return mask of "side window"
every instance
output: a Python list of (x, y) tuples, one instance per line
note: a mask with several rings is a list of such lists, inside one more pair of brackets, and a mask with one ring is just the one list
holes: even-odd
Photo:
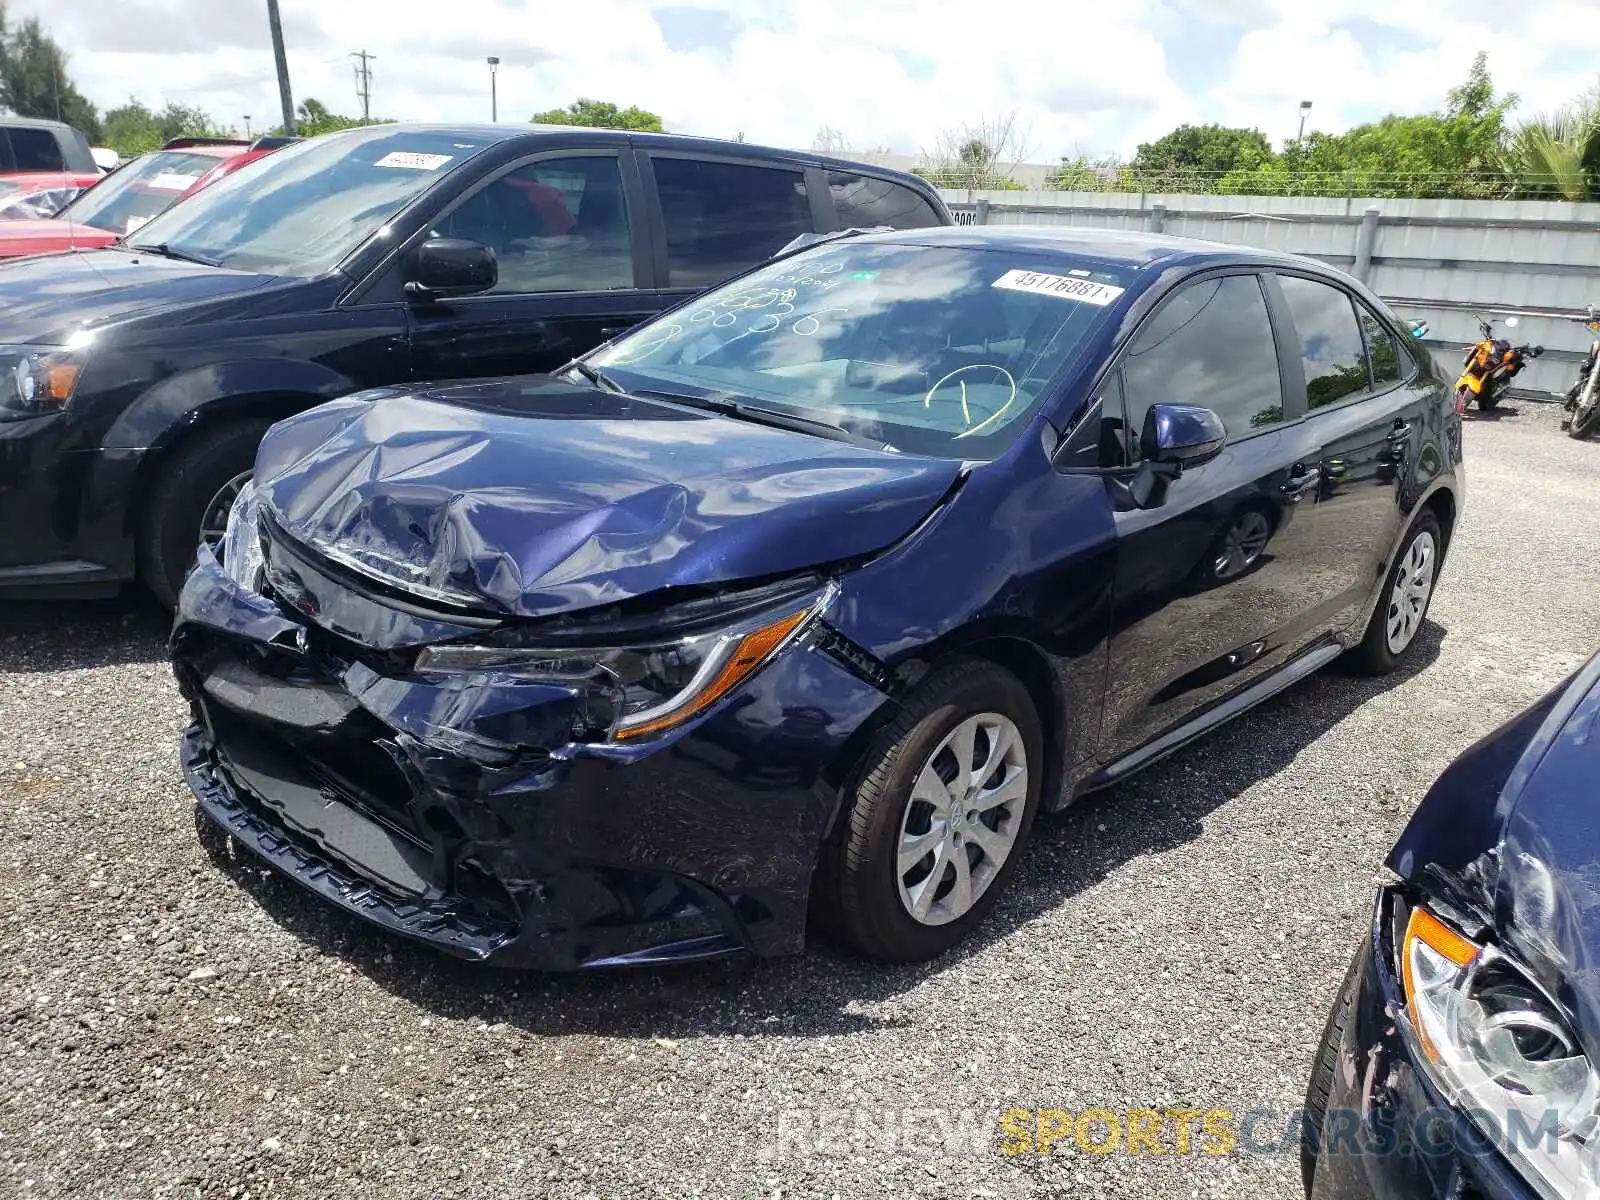
[(19, 172), (40, 171), (65, 171), (65, 162), (59, 145), (53, 133), (44, 129), (14, 127), (8, 131), (15, 159), (14, 170)]
[(603, 155), (544, 160), (519, 168), (480, 188), (433, 228), (438, 235), (471, 239), (493, 248), (499, 264), (499, 281), (492, 294), (528, 294), (627, 289), (635, 286), (631, 241), (618, 159)]
[(1358, 304), (1358, 314), (1365, 336), (1374, 389), (1381, 389), (1404, 378), (1399, 355), (1393, 335), (1369, 310)]
[(653, 165), (664, 220), (668, 267), (668, 286), (705, 288), (770, 257), (795, 237), (814, 230), (802, 171), (687, 159), (655, 157)]
[(937, 226), (942, 223), (932, 205), (911, 189), (888, 181), (841, 172), (828, 172), (827, 182), (836, 206), (838, 228), (844, 229), (885, 225), (897, 228), (919, 228)]
[(1364, 340), (1356, 322), (1352, 299), (1340, 289), (1302, 277), (1278, 276), (1298, 334), (1306, 381), (1308, 409), (1315, 410), (1369, 389)]
[(1136, 461), (1145, 415), (1153, 404), (1196, 404), (1214, 410), (1222, 420), (1232, 440), (1283, 420), (1282, 386), (1272, 326), (1259, 280), (1253, 274), (1214, 278), (1187, 285), (1162, 305), (1137, 335), (1122, 366), (1130, 462)]

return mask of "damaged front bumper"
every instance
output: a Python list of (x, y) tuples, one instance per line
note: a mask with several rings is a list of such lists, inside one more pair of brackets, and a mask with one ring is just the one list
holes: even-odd
[(1400, 1027), (1405, 1004), (1391, 932), (1394, 891), (1383, 892), (1375, 908), (1371, 933), (1360, 949), (1338, 1003), (1349, 1003), (1343, 1029), (1333, 1046), (1334, 1068), (1322, 1128), (1311, 1132), (1320, 1148), (1308, 1200), (1543, 1200), (1466, 1113), (1450, 1104), (1420, 1066)]
[(324, 899), (377, 926), (459, 956), (511, 966), (565, 969), (700, 959), (744, 951), (767, 955), (797, 951), (802, 945), (810, 879), (863, 731), (886, 702), (885, 695), (807, 640), (797, 643), (698, 721), (650, 744), (626, 746), (570, 741), (570, 696), (551, 685), (477, 676), (442, 680), (409, 672), (400, 653), (374, 650), (308, 619), (276, 598), (239, 588), (206, 550), (183, 590), (172, 642), (174, 670), (195, 719), (183, 737), (183, 769), (203, 815), (267, 863)]

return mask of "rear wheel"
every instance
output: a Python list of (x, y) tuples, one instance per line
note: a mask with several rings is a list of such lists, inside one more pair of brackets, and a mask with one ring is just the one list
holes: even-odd
[(1496, 390), (1486, 385), (1484, 389), (1477, 397), (1479, 410), (1485, 412), (1494, 410), (1498, 405), (1500, 398)]
[(1426, 617), (1443, 552), (1443, 536), (1437, 517), (1430, 511), (1424, 511), (1413, 522), (1390, 569), (1382, 594), (1362, 641), (1348, 656), (1350, 664), (1360, 674), (1381, 675), (1394, 671), (1411, 648)]
[[(1568, 426), (1569, 435), (1576, 439), (1583, 439), (1600, 427), (1600, 383), (1586, 376), (1574, 390), (1575, 401), (1572, 417)], [(1591, 372), (1600, 370), (1600, 365), (1591, 368)]]
[(270, 422), (254, 421), (229, 424), (210, 431), (177, 448), (158, 477), (143, 514), (138, 545), (139, 576), (144, 585), (163, 607), (174, 608), (184, 579), (192, 565), (200, 542), (220, 538), (234, 499), (252, 472), (257, 447)]
[(1043, 767), (1043, 736), (1028, 692), (1014, 675), (988, 662), (968, 659), (937, 670), (920, 686), (869, 751), (854, 792), (823, 855), (816, 884), (819, 910), (836, 934), (860, 952), (888, 961), (915, 961), (939, 955), (965, 938), (993, 907), (1015, 867), (1036, 810)]

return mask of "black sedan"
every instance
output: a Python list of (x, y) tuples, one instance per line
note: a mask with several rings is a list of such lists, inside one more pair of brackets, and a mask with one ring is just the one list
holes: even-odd
[(1377, 898), (1370, 932), (1332, 1009), (1309, 1089), (1302, 1163), (1312, 1197), (1480, 1198), (1596, 1196), (1600, 1034), (1600, 820), (1595, 801), (1600, 772), (1600, 659), (1599, 655), (1552, 693), (1463, 754), (1436, 782), (1388, 858), (1393, 878)]

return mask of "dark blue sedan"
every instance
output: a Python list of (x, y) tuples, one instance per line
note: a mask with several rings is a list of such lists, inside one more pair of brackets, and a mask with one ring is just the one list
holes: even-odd
[(1309, 1088), (1302, 1160), (1309, 1194), (1325, 1200), (1379, 1196), (1408, 1200), (1531, 1200), (1600, 1194), (1600, 901), (1600, 659), (1596, 657), (1548, 696), (1464, 753), (1434, 784), (1389, 857), (1392, 882), (1380, 891), (1370, 931), (1332, 1008)]
[(1462, 505), (1459, 417), (1428, 357), (1383, 304), (1347, 276), (1311, 261), (1183, 240), (1070, 229), (940, 229), (841, 236), (781, 257), (636, 329), (553, 375), (357, 392), (274, 426), (220, 544), (189, 576), (172, 640), (176, 672), (194, 713), (183, 761), (203, 814), (303, 886), (379, 925), (469, 957), (523, 965), (578, 967), (798, 950), (810, 911), (863, 953), (903, 961), (936, 955), (968, 935), (1000, 897), (1036, 814), (1115, 782), (1341, 656), (1366, 673), (1391, 671), (1413, 647)]

